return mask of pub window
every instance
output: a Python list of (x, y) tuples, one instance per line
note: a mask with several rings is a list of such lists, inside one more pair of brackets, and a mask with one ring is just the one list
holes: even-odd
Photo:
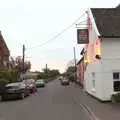
[(114, 74), (113, 72), (113, 79), (119, 79), (119, 75), (120, 73), (119, 72), (115, 72)]
[(92, 86), (94, 90), (95, 88), (95, 72), (92, 72)]
[(113, 83), (114, 91), (120, 91), (120, 73), (118, 72), (114, 72), (113, 75), (113, 81), (114, 79)]
[(115, 93), (116, 91), (120, 91), (120, 81), (114, 81), (114, 89)]

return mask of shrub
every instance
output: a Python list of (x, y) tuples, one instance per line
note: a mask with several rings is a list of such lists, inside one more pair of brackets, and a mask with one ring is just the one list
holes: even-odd
[(0, 83), (1, 85), (5, 85), (5, 84), (9, 83), (9, 80), (3, 79), (4, 78), (0, 79)]
[(9, 81), (5, 79), (0, 79), (0, 96), (4, 91), (4, 89), (5, 85), (9, 83)]
[(113, 94), (111, 98), (112, 102), (120, 102), (120, 93), (115, 93), (117, 94)]
[(17, 80), (17, 73), (15, 71), (9, 70), (0, 70), (0, 83), (4, 83), (3, 82), (7, 83), (10, 82), (8, 83), (13, 82)]

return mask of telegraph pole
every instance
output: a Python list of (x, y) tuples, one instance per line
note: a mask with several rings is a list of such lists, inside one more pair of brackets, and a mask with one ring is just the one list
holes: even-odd
[(73, 47), (74, 57), (75, 70), (75, 81), (77, 81), (77, 67), (76, 58), (76, 54), (75, 47)]
[(48, 65), (46, 63), (46, 69), (45, 67), (46, 70), (46, 74), (45, 72), (46, 76), (46, 79), (48, 79)]
[(46, 66), (46, 75), (48, 71), (47, 63)]
[(23, 43), (23, 71), (24, 73), (24, 69), (25, 57), (25, 45)]

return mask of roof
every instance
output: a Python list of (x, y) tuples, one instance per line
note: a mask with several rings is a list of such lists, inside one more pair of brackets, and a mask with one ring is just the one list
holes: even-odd
[(120, 8), (120, 3), (119, 5), (115, 8)]
[(81, 63), (81, 61), (85, 60), (84, 59), (84, 57), (82, 57), (77, 63), (77, 65)]
[(2, 35), (0, 30), (0, 44), (4, 52), (4, 56), (5, 55), (9, 56), (10, 54), (9, 50)]
[(84, 48), (83, 48), (80, 54), (83, 55), (84, 53)]
[(120, 37), (120, 9), (118, 8), (91, 8), (91, 13), (92, 11), (93, 17), (94, 19), (98, 30), (100, 34), (99, 38), (100, 37), (114, 37), (112, 38), (116, 37)]

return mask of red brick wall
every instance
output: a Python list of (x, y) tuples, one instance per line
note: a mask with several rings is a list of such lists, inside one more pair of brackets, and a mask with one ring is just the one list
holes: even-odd
[[(3, 37), (2, 36), (0, 32), (0, 68), (8, 68), (8, 65), (7, 65), (9, 61), (9, 58), (10, 54), (6, 44)], [(5, 64), (6, 62), (6, 66)]]
[(83, 85), (84, 79), (84, 60), (83, 57), (77, 65), (77, 82), (81, 85)]

